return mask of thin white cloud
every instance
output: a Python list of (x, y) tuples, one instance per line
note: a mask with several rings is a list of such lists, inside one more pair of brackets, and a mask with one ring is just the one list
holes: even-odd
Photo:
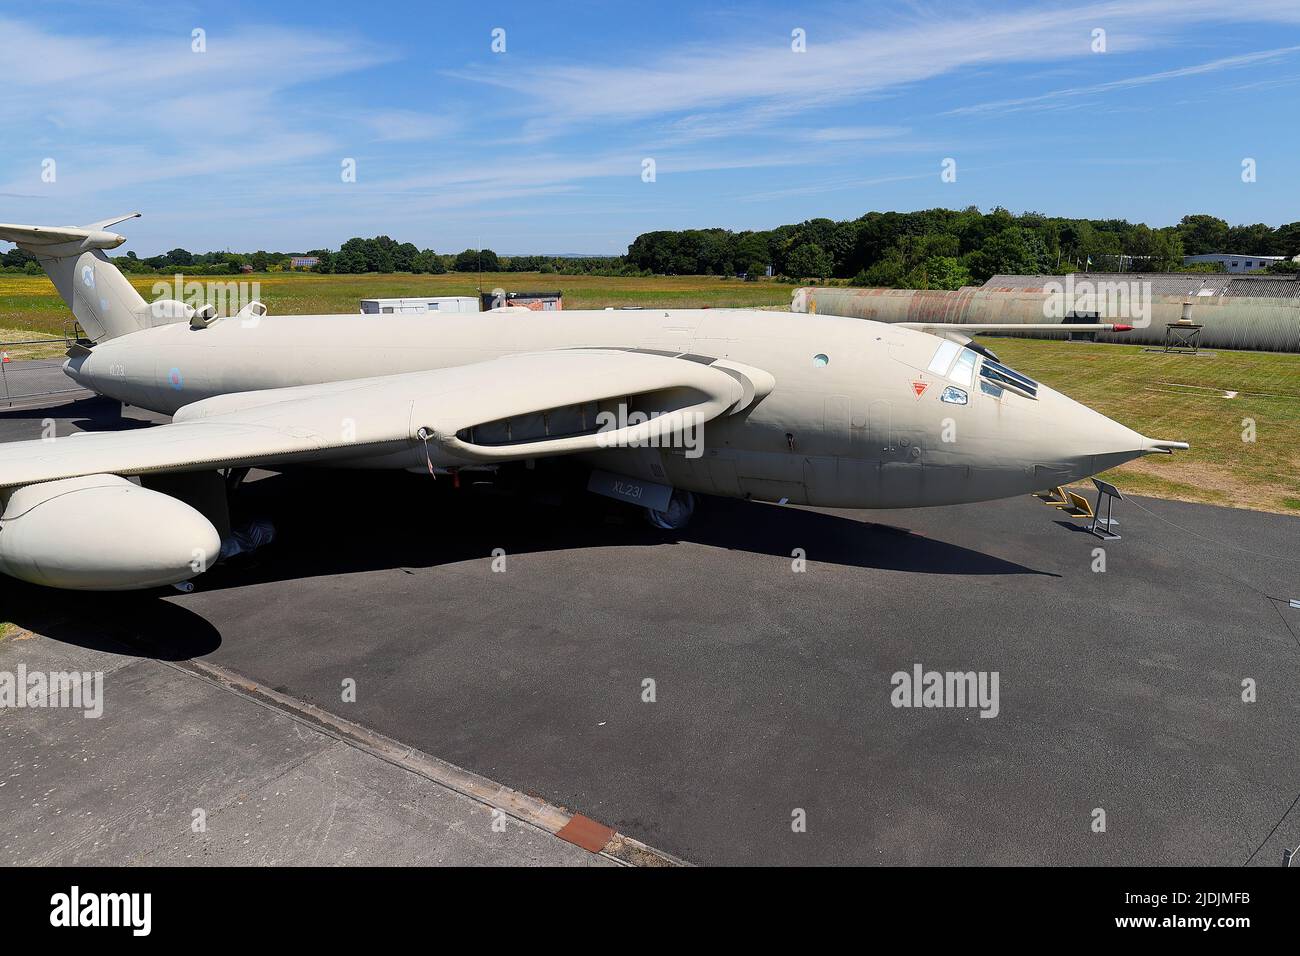
[(95, 122), (100, 114), (85, 109), (79, 100), (82, 96), (101, 96), (104, 104), (118, 104), (112, 115), (125, 116), (137, 105), (177, 96), (176, 90), (186, 90), (185, 96), (228, 96), (227, 107), (238, 107), (238, 97), (257, 89), (284, 89), (376, 65), (393, 57), (370, 43), (303, 29), (264, 27), (206, 34), (206, 52), (192, 52), (189, 32), (166, 34), (155, 32), (133, 39), (56, 33), (10, 17), (0, 19), (0, 34), (4, 39), (3, 65), (5, 77), (7, 114), (54, 114), (77, 126)]
[(412, 142), (432, 140), (448, 136), (458, 128), (458, 124), (448, 117), (438, 116), (411, 110), (393, 109), (370, 112), (361, 117), (359, 121), (371, 129), (378, 142)]
[(413, 193), (424, 192), (445, 193), (471, 187), (487, 190), (516, 190), (522, 187), (534, 188), (608, 178), (635, 181), (641, 177), (644, 159), (654, 159), (656, 177), (691, 173), (806, 164), (810, 160), (807, 153), (796, 148), (762, 152), (743, 150), (723, 155), (693, 151), (670, 151), (651, 156), (642, 151), (631, 150), (609, 151), (579, 156), (525, 154), (452, 166), (386, 183), (385, 188)]
[[(510, 235), (545, 234), (527, 214), (532, 207), (604, 225), (627, 202), (648, 202), (651, 212), (626, 215), (627, 228), (680, 224), (717, 197), (757, 202), (927, 178), (929, 161), (951, 153), (913, 135), (915, 110), (874, 108), (928, 80), (923, 115), (975, 98), (964, 91), (1006, 81), (1009, 64), (1037, 64), (1014, 72), (1019, 87), (980, 98), (1060, 85), (1104, 95), (1107, 84), (1085, 87), (1073, 76), (1044, 77), (1069, 66), (1085, 74), (1113, 65), (1088, 51), (1093, 27), (1104, 24), (1112, 54), (1169, 45), (1206, 32), (1204, 24), (1300, 23), (1297, 0), (1117, 0), (1077, 6), (1051, 0), (1010, 9), (983, 5), (955, 14), (909, 3), (885, 16), (807, 15), (808, 53), (791, 53), (786, 37), (745, 19), (704, 41), (601, 64), (601, 45), (578, 33), (563, 60), (497, 57), (454, 76), (511, 90), (511, 97), (447, 98), (465, 104), (465, 118), (409, 109), (401, 86), (362, 81), (353, 95), (336, 79), (395, 59), (399, 46), (302, 25), (208, 32), (208, 53), (191, 54), (188, 30), (163, 34), (149, 17), (110, 38), (50, 29), (12, 14), (0, 15), (0, 72), (6, 77), (0, 159), (0, 189), (15, 210), (54, 209), (36, 220), (80, 222), (138, 206), (151, 215), (135, 234), (161, 245), (268, 245), (293, 235), (313, 246), (368, 230), (403, 233), (424, 244), (451, 224), (495, 217), (515, 225)], [(1057, 91), (997, 108), (1085, 109), (1089, 95)], [(678, 189), (676, 176), (747, 170), (780, 170), (746, 177), (714, 176), (723, 192)], [(59, 158), (59, 183), (42, 184), (36, 163), (42, 155)], [(358, 157), (358, 182), (340, 183), (339, 159)], [(655, 158), (660, 185), (639, 184), (642, 159)], [(1113, 83), (1159, 82), (1193, 74), (1168, 71)], [(1223, 56), (1215, 69), (1269, 62)], [(863, 163), (864, 156), (900, 156), (898, 163)], [(964, 138), (962, 155), (989, 145)], [(963, 108), (976, 115), (993, 104)]]
[[(452, 126), (446, 118), (397, 109), (323, 115), (327, 109), (308, 95), (314, 84), (390, 61), (393, 54), (368, 41), (302, 28), (263, 27), (206, 33), (206, 52), (193, 52), (190, 31), (111, 37), (57, 32), (11, 17), (0, 17), (6, 143), (0, 143), (0, 160), (11, 156), (0, 190), (73, 200), (133, 186), (179, 181), (210, 185), (213, 176), (228, 174), (288, 176), (293, 166), (315, 156), (334, 165), (373, 142), (421, 140), (447, 132)], [(41, 169), (29, 156), (33, 149), (57, 162), (58, 180), (48, 185), (39, 180)]]
[(1170, 80), (1236, 69), (1293, 55), (1300, 51), (1300, 44), (1217, 59), (1194, 65), (1079, 87), (1061, 89), (1033, 96), (1005, 99), (961, 107), (948, 111), (948, 115), (974, 114), (992, 112), (1005, 112), (1038, 108), (1052, 108), (1067, 100), (1093, 96), (1165, 82)]
[(868, 140), (876, 140), (906, 135), (910, 131), (907, 127), (889, 126), (837, 126), (811, 130), (805, 134), (810, 140), (818, 142), (852, 142)]
[(857, 30), (809, 28), (806, 53), (793, 53), (784, 42), (741, 42), (723, 38), (693, 43), (640, 64), (578, 65), (568, 64), (453, 72), (462, 79), (498, 86), (515, 92), (555, 131), (567, 125), (634, 121), (682, 114), (760, 108), (777, 118), (881, 94), (913, 83), (990, 65), (1051, 61), (1070, 56), (1091, 56), (1092, 28), (1105, 23), (1109, 50), (1132, 50), (1162, 42), (1178, 27), (1215, 22), (1261, 22), (1300, 23), (1300, 6), (1291, 0), (1247, 0), (1230, 6), (1214, 0), (1128, 0), (1075, 6), (999, 8), (995, 13), (976, 9), (963, 16), (912, 15), (914, 21), (903, 26)]
[(859, 190), (873, 186), (901, 182), (918, 180), (936, 177), (936, 173), (932, 171), (865, 178), (857, 177), (846, 177), (815, 182), (795, 187), (751, 193), (738, 197), (745, 202), (765, 202), (797, 196), (811, 195), (848, 190)]

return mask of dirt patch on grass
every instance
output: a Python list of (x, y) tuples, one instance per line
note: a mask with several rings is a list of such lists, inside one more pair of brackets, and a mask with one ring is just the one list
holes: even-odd
[[(1153, 457), (1130, 462), (1097, 476), (1114, 484), (1122, 491), (1170, 499), (1283, 514), (1300, 515), (1300, 482), (1248, 480), (1229, 467), (1208, 462), (1186, 461), (1172, 467)], [(1095, 489), (1087, 480), (1070, 485), (1073, 490), (1090, 493)]]

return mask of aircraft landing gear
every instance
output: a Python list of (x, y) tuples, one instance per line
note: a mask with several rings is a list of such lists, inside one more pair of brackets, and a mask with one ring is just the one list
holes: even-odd
[(667, 508), (662, 511), (646, 509), (646, 518), (651, 525), (662, 530), (676, 531), (684, 529), (689, 523), (695, 509), (696, 503), (695, 495), (688, 491), (674, 490)]

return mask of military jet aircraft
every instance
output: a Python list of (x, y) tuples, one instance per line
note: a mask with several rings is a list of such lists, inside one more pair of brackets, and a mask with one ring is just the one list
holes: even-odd
[(137, 214), (77, 228), (0, 224), (0, 236), (37, 256), (82, 330), (63, 369), (71, 379), (103, 396), (172, 416), (171, 423), (151, 428), (0, 444), (0, 572), (57, 589), (138, 590), (187, 581), (213, 566), (228, 528), (224, 479), (251, 467), (319, 466), (411, 470), (437, 475), (568, 455), (591, 469), (589, 489), (641, 505), (660, 527), (680, 527), (691, 516), (697, 493), (840, 508), (889, 508), (954, 504), (1015, 496), (1083, 478), (1142, 455), (1188, 448), (1185, 443), (1147, 438), (1002, 364), (970, 335), (1004, 326), (897, 325), (840, 317), (751, 310), (530, 311), (515, 309), (448, 315), (271, 315), (257, 302), (226, 318), (176, 301), (145, 302), (104, 253), (126, 240), (107, 229)]

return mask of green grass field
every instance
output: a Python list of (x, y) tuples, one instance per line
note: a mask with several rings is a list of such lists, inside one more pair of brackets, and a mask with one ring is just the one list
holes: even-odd
[[(987, 339), (1006, 363), (1148, 436), (1191, 442), (1190, 452), (1142, 458), (1106, 475), (1125, 491), (1300, 515), (1300, 355), (1218, 351), (1196, 357), (1145, 351), (1141, 347), (1007, 338)], [(708, 277), (621, 278), (514, 273), (483, 275), (483, 288), (562, 289), (566, 309), (632, 305), (651, 307), (767, 307), (788, 305), (793, 286), (766, 281), (754, 283)], [(478, 278), (473, 274), (329, 276), (277, 273), (212, 279), (256, 281), (272, 314), (357, 312), (361, 297), (475, 294)], [(46, 277), (0, 276), (0, 341), (40, 334), (60, 334), (69, 314)], [(15, 359), (61, 354), (61, 347), (11, 351)], [(132, 279), (147, 299), (161, 276)], [(1253, 421), (1254, 441), (1242, 440), (1250, 426)]]
[(986, 337), (984, 341), (1008, 364), (1149, 437), (1189, 441), (1190, 451), (1148, 456), (1118, 468), (1104, 476), (1125, 490), (1158, 496), (1288, 513), (1300, 513), (1300, 355), (1216, 350), (1196, 356), (1148, 351), (1136, 346)]
[[(747, 282), (731, 278), (700, 276), (642, 278), (556, 275), (533, 273), (484, 273), (481, 288), (533, 291), (562, 290), (566, 309), (602, 308), (606, 306), (644, 306), (673, 308), (788, 306), (795, 286), (771, 281)], [(240, 276), (194, 277), (199, 283), (240, 281), (260, 284), (259, 296), (272, 314), (335, 314), (360, 312), (360, 299), (374, 297), (477, 295), (478, 275), (462, 273), (438, 275), (385, 274), (332, 276), (307, 273), (263, 273)], [(0, 330), (61, 335), (69, 312), (47, 277), (0, 276)], [(146, 299), (152, 300), (154, 283), (175, 284), (168, 276), (131, 276), (130, 280)]]

